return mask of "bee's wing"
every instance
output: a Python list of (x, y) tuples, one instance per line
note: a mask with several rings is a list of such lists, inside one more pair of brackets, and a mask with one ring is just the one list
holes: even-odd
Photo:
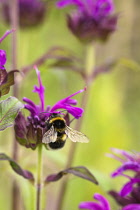
[(70, 126), (66, 126), (66, 128), (65, 132), (71, 141), (75, 142), (88, 143), (89, 141), (89, 140), (86, 135), (85, 135), (82, 133), (69, 127)]
[(57, 138), (57, 133), (54, 128), (54, 126), (50, 126), (52, 127), (45, 133), (43, 137), (42, 142), (47, 144), (51, 142), (55, 142)]

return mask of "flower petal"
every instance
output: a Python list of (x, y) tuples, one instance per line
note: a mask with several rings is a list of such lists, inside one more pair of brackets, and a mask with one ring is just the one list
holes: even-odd
[(27, 104), (25, 104), (24, 107), (26, 109), (30, 112), (32, 116), (36, 115), (37, 114), (37, 110), (33, 107)]
[(140, 183), (140, 179), (136, 178), (132, 178), (131, 180), (124, 185), (120, 192), (120, 195), (123, 197), (131, 193), (133, 189), (133, 185), (138, 183), (139, 185)]
[(112, 0), (97, 0), (99, 1), (88, 0), (84, 1), (80, 0), (61, 0), (57, 2), (57, 7), (62, 8), (73, 4), (78, 7), (81, 11), (85, 11), (86, 13), (92, 15), (90, 16), (96, 17), (101, 15), (102, 16), (108, 15), (113, 12), (114, 8), (114, 4), (113, 4)]
[(31, 100), (25, 97), (24, 97), (21, 99), (29, 105), (35, 108), (36, 107), (35, 103)]
[(99, 201), (100, 201), (101, 205), (103, 210), (110, 210), (110, 206), (109, 203), (105, 197), (97, 193), (95, 193), (94, 196), (95, 199)]
[(68, 110), (67, 111), (77, 119), (80, 119), (78, 118), (82, 117), (82, 115), (84, 111), (82, 108), (69, 106), (70, 107), (66, 107), (64, 108)]
[(129, 181), (131, 182), (126, 183), (121, 190), (120, 193), (121, 196), (124, 197), (130, 193), (131, 193), (131, 192), (133, 189), (133, 182)]
[(140, 210), (140, 204), (130, 204), (126, 206), (121, 210)]
[(79, 204), (79, 208), (82, 209), (96, 210), (103, 210), (101, 206), (98, 204), (94, 202), (82, 202)]
[(6, 62), (6, 52), (5, 51), (0, 49), (0, 69), (5, 69), (4, 66)]
[(78, 6), (83, 6), (83, 4), (81, 0), (62, 0), (58, 1), (56, 5), (58, 6), (56, 7), (63, 8), (61, 7), (66, 7), (67, 5), (74, 4)]
[(24, 108), (28, 110), (29, 112), (30, 110), (31, 115), (34, 116), (39, 114), (40, 112), (40, 106), (39, 105), (35, 105), (35, 103), (31, 100), (25, 97), (24, 96), (23, 101), (27, 103), (27, 104), (24, 105)]
[(85, 89), (81, 89), (83, 90), (80, 90), (73, 94), (57, 102), (50, 110), (50, 112), (52, 112), (58, 109), (64, 109), (66, 110), (71, 114), (77, 119), (81, 117), (83, 113), (84, 110), (81, 108), (77, 107), (73, 107), (72, 105), (76, 105), (77, 103), (77, 101), (73, 99), (70, 98), (74, 96), (75, 96), (75, 95), (84, 91), (85, 91)]
[(43, 113), (44, 109), (44, 102), (45, 104), (44, 94), (45, 88), (42, 84), (41, 77), (40, 76), (40, 72), (35, 65), (34, 68), (35, 68), (38, 79), (39, 87), (38, 86), (34, 86), (34, 88), (33, 92), (34, 92), (38, 93), (40, 99), (41, 105), (41, 110)]
[(123, 172), (127, 170), (131, 170), (136, 172), (140, 170), (140, 164), (136, 162), (127, 162), (125, 163), (115, 171), (113, 172), (111, 176), (114, 177), (119, 176), (117, 175), (122, 175)]
[[(123, 161), (129, 160), (127, 161), (131, 160), (129, 161), (134, 161), (134, 155), (124, 150), (119, 149), (115, 148), (111, 148), (111, 150), (113, 153), (117, 153), (119, 155), (125, 156), (124, 157), (126, 160)], [(117, 156), (116, 154), (116, 158), (117, 160)]]
[(96, 10), (98, 10), (98, 12), (103, 12), (101, 13), (107, 14), (113, 11), (114, 9), (114, 5), (112, 1), (113, 0), (98, 0), (96, 4)]
[(84, 207), (84, 209), (95, 210), (110, 210), (110, 206), (109, 203), (105, 197), (97, 193), (94, 194), (94, 200), (95, 198), (98, 202), (99, 200), (99, 203), (93, 202), (84, 202), (80, 203), (79, 208), (83, 209)]

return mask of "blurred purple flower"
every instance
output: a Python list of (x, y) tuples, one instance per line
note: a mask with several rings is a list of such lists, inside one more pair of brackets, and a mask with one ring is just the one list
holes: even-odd
[[(107, 199), (103, 196), (97, 193), (94, 194), (94, 200), (95, 198), (98, 202), (98, 203), (90, 201), (86, 202), (82, 202), (79, 204), (79, 208), (81, 209), (96, 210), (111, 210), (110, 204), (109, 203)], [(129, 204), (127, 205), (120, 210), (140, 210), (140, 204)]]
[(79, 204), (79, 208), (81, 209), (96, 210), (110, 210), (110, 206), (109, 203), (106, 198), (101, 195), (97, 193), (94, 194), (94, 200), (95, 198), (98, 202), (99, 203), (93, 202), (88, 201), (90, 202), (82, 202)]
[[(118, 160), (123, 164), (115, 170), (112, 174), (112, 177), (121, 176), (123, 176), (129, 179), (129, 180), (122, 188), (119, 193), (118, 193), (114, 191), (110, 191), (109, 194), (113, 196), (113, 197), (117, 202), (123, 206), (128, 205), (126, 204), (139, 203), (140, 205), (140, 199), (138, 195), (140, 192), (140, 153), (135, 153), (135, 154), (122, 150), (113, 148), (112, 151), (115, 153), (113, 154), (109, 154), (109, 156), (114, 158)], [(131, 172), (131, 176), (127, 175), (126, 174), (127, 171), (129, 171), (133, 172), (134, 175), (133, 176)]]
[(126, 206), (122, 209), (125, 210), (140, 210), (140, 205), (138, 204), (131, 204)]
[[(0, 50), (0, 69), (5, 69), (4, 65), (5, 65), (7, 60), (6, 55), (6, 51), (5, 51), (1, 49)], [(0, 39), (0, 43), (11, 33), (15, 30), (7, 30), (4, 34)]]
[(6, 52), (4, 50), (0, 49), (0, 69), (5, 69), (4, 64), (5, 66), (6, 60)]
[[(46, 10), (46, 6), (47, 6), (45, 1), (39, 0), (18, 0), (19, 14), (19, 22), (21, 27), (28, 27), (37, 25), (41, 23), (45, 16)], [(10, 23), (10, 9), (9, 4), (7, 0), (6, 0), (2, 2), (3, 6), (3, 15), (7, 23)]]
[(78, 7), (78, 11), (79, 10), (84, 13), (86, 13), (90, 16), (92, 16), (96, 19), (98, 19), (103, 16), (103, 17), (108, 15), (112, 13), (114, 10), (114, 5), (112, 0), (86, 0), (88, 1), (82, 0), (60, 0), (59, 2), (58, 0), (57, 6), (61, 8), (62, 7), (64, 7), (68, 5), (72, 5), (72, 4)]
[[(10, 89), (10, 86), (14, 85), (14, 73), (17, 72), (18, 72), (18, 70), (14, 70), (7, 72), (6, 68), (5, 70), (5, 65), (7, 60), (6, 55), (6, 51), (5, 51), (2, 49), (0, 49), (0, 97), (8, 93), (9, 93)], [(0, 43), (11, 33), (15, 30), (7, 30), (4, 34), (0, 39)]]
[(67, 22), (68, 26), (75, 36), (77, 36), (81, 41), (88, 42), (98, 39), (105, 41), (111, 33), (115, 31), (116, 29), (117, 22), (118, 16), (117, 14), (114, 14), (114, 4), (112, 0), (86, 0), (88, 1), (82, 0), (61, 0), (57, 2), (58, 9), (69, 5), (74, 5), (76, 6), (76, 10), (71, 14), (66, 17), (68, 17)]
[[(36, 148), (38, 144), (42, 143), (42, 138), (47, 129), (46, 126), (46, 122), (49, 117), (51, 113), (60, 113), (62, 112), (57, 109), (61, 109), (65, 110), (75, 118), (77, 119), (81, 117), (83, 113), (83, 109), (78, 107), (74, 107), (77, 103), (76, 99), (71, 99), (71, 97), (75, 96), (75, 95), (84, 91), (85, 89), (79, 91), (59, 101), (53, 106), (49, 106), (49, 104), (45, 109), (45, 98), (44, 96), (45, 88), (42, 83), (40, 75), (40, 73), (36, 67), (35, 67), (38, 79), (39, 86), (34, 86), (34, 88), (33, 92), (37, 93), (39, 97), (40, 101), (40, 105), (37, 105), (31, 100), (25, 97), (24, 96), (23, 100), (26, 104), (23, 106), (30, 112), (30, 116), (27, 117), (27, 119), (21, 114), (23, 113), (19, 113), (15, 121), (15, 130), (16, 138), (20, 144), (30, 148), (35, 149)], [(64, 117), (67, 122), (68, 118), (67, 113)]]

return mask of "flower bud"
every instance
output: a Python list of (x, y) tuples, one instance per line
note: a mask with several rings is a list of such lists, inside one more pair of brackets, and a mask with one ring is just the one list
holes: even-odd
[(58, 1), (57, 5), (59, 8), (72, 4), (76, 6), (76, 10), (70, 14), (67, 15), (67, 24), (69, 28), (75, 36), (83, 42), (88, 43), (92, 41), (98, 40), (105, 41), (107, 40), (110, 34), (116, 30), (118, 15), (113, 13), (114, 9), (113, 1), (109, 0), (89, 0), (85, 1), (81, 0), (77, 1), (71, 0), (60, 0), (62, 1)]
[[(40, 24), (43, 20), (45, 16), (46, 10), (46, 3), (41, 0), (18, 0), (19, 16), (19, 22), (20, 26), (24, 28), (25, 27), (35, 26)], [(7, 0), (4, 1), (6, 2), (3, 2), (3, 12), (4, 18), (7, 23), (10, 23), (10, 15), (11, 9), (7, 1)]]

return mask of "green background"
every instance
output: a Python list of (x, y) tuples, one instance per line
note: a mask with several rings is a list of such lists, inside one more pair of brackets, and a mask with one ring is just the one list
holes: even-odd
[[(95, 43), (96, 61), (96, 65), (102, 64), (109, 58), (118, 59), (122, 61), (108, 74), (101, 74), (91, 86), (88, 103), (83, 118), (83, 122), (81, 131), (89, 137), (90, 141), (88, 144), (78, 144), (78, 147), (73, 166), (83, 165), (93, 172), (93, 173), (101, 185), (97, 186), (85, 180), (69, 175), (67, 192), (65, 195), (63, 210), (73, 210), (78, 209), (78, 206), (81, 201), (92, 200), (92, 195), (97, 192), (108, 197), (112, 205), (112, 209), (117, 209), (113, 200), (108, 196), (106, 192), (111, 189), (115, 189), (119, 190), (127, 180), (120, 177), (114, 179), (110, 178), (110, 173), (120, 165), (117, 161), (106, 156), (106, 153), (110, 153), (110, 147), (133, 151), (139, 151), (140, 143), (140, 131), (139, 127), (140, 123), (140, 67), (139, 69), (140, 53), (139, 49), (140, 41), (139, 34), (140, 28), (138, 22), (140, 12), (138, 1), (116, 1), (116, 10), (119, 14), (118, 24), (116, 32), (112, 35), (107, 43)], [(57, 10), (52, 3), (49, 9), (49, 11), (43, 24), (34, 28), (19, 30), (18, 35), (18, 67), (19, 71), (23, 67), (33, 62), (51, 47), (56, 46), (61, 46), (66, 47), (84, 59), (84, 55), (85, 47), (71, 34), (66, 25), (66, 14), (71, 9)], [(45, 94), (45, 101), (46, 105), (52, 105), (59, 100), (81, 89), (85, 86), (84, 82), (79, 75), (71, 71), (50, 68), (48, 64), (50, 60), (38, 68), (41, 72), (42, 82), (46, 89)], [(12, 183), (15, 176), (18, 181), (21, 191), (21, 205), (24, 201), (25, 208), (22, 204), (18, 210), (26, 209), (30, 210), (34, 208), (34, 187), (27, 181), (15, 174), (11, 169), (8, 163), (0, 162), (0, 209), (10, 209), (11, 203), (11, 195)], [(68, 157), (68, 152), (71, 144), (68, 139), (66, 145), (62, 150), (54, 151), (43, 150), (43, 159), (44, 165), (43, 174), (44, 178), (49, 174), (64, 169), (66, 161)], [(40, 103), (36, 93), (32, 92), (34, 85), (38, 83), (35, 71), (32, 69), (24, 78), (20, 77), (20, 94), (19, 98), (26, 97), (31, 99), (36, 103)], [(22, 167), (36, 173), (37, 156), (36, 151), (19, 146), (19, 162)], [(55, 210), (60, 210), (55, 206), (60, 186), (63, 180), (48, 185), (43, 192), (44, 201), (44, 209)], [(9, 128), (0, 133), (0, 152), (4, 152), (11, 157), (13, 140), (12, 137), (13, 133), (12, 128)], [(1, 48), (7, 51), (7, 60), (6, 68), (9, 72), (11, 64), (11, 34), (1, 43)], [(0, 34), (2, 35), (10, 27), (4, 23), (1, 16)], [(80, 102), (83, 93), (73, 97)], [(70, 127), (74, 127), (75, 122)]]

